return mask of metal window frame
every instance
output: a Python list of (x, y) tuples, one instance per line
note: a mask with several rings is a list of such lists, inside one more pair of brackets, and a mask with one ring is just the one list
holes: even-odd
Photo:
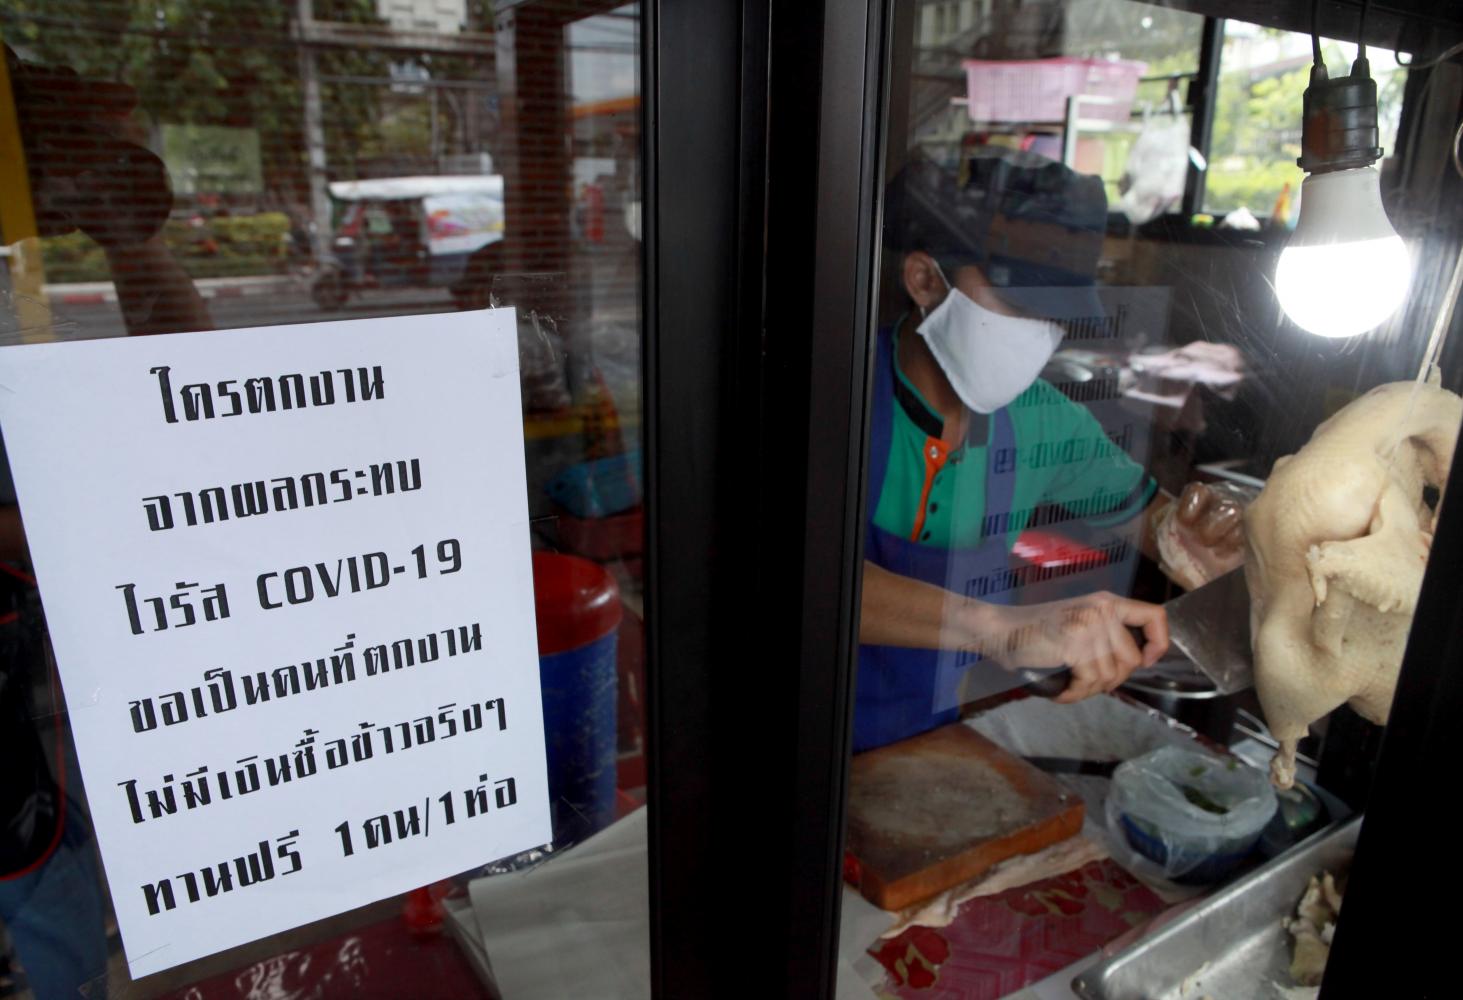
[(1191, 146), (1204, 157), (1206, 165), (1203, 171), (1190, 162), (1182, 207), (1183, 214), (1188, 217), (1203, 211), (1207, 174), (1207, 162), (1210, 155), (1225, 26), (1224, 18), (1205, 17), (1201, 35), (1199, 65), (1188, 94), (1188, 102), (1191, 115)]

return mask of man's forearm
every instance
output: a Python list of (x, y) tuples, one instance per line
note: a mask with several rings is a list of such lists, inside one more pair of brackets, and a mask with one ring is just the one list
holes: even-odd
[(866, 560), (864, 566), (860, 629), (860, 643), (930, 649), (941, 648), (958, 648), (969, 644), (975, 638), (970, 622), (978, 612), (978, 605), (940, 587), (894, 573)]

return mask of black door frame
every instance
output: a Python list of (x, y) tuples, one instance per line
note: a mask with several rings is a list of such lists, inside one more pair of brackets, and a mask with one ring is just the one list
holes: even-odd
[(657, 997), (740, 995), (751, 985), (733, 970), (753, 968), (759, 994), (832, 996), (841, 887), (841, 856), (862, 537), (862, 487), (876, 209), (874, 196), (882, 3), (873, 0), (779, 3), (763, 0), (648, 3), (644, 16), (647, 600), (652, 977)]

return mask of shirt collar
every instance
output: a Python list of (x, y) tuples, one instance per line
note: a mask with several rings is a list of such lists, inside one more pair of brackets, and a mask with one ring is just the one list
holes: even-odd
[[(907, 378), (899, 364), (898, 347), (900, 332), (908, 315), (904, 313), (896, 323), (890, 341), (890, 349), (892, 353), (893, 389), (895, 398), (901, 409), (922, 433), (931, 438), (940, 439), (944, 433), (944, 419)], [(984, 446), (988, 437), (988, 416), (970, 410), (965, 445)]]

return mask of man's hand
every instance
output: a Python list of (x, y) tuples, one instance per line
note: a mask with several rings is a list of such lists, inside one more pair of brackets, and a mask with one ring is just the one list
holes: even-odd
[[(1031, 606), (1010, 608), (988, 605), (971, 605), (968, 632), (975, 638), (968, 648), (1008, 669), (1069, 667), (1074, 679), (1055, 701), (1068, 704), (1119, 687), (1136, 668), (1153, 666), (1169, 648), (1167, 617), (1162, 607), (1102, 592), (1069, 600)], [(1141, 650), (1129, 628), (1140, 629), (1144, 640)]]
[(1229, 484), (1213, 485), (1190, 483), (1167, 511), (1162, 512), (1156, 531), (1156, 542), (1164, 570), (1173, 580), (1188, 589), (1194, 589), (1242, 565), (1244, 558), (1244, 510), (1252, 496)]

